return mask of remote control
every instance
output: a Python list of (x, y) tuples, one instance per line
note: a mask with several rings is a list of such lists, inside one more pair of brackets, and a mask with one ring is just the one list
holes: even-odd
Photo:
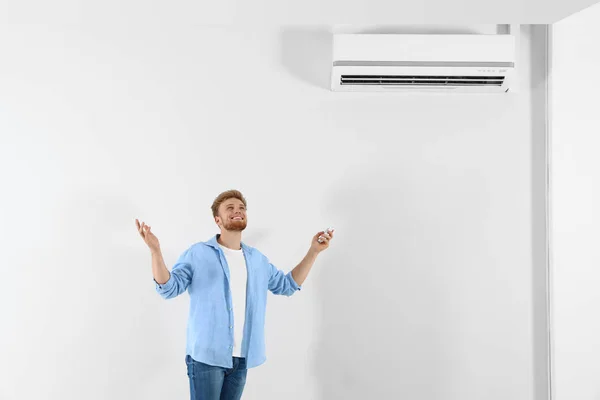
[[(333, 232), (335, 228), (329, 227), (324, 231), (327, 232)], [(321, 236), (318, 238), (318, 242), (321, 243), (323, 242), (323, 237)]]

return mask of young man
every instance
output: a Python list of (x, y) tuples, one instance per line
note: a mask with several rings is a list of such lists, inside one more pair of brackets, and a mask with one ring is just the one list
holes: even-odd
[(214, 201), (212, 207), (213, 216), (221, 232), (207, 241), (194, 244), (182, 254), (170, 272), (166, 268), (157, 238), (151, 231), (151, 227), (136, 220), (137, 230), (151, 250), (153, 275), (157, 292), (166, 299), (175, 297), (187, 290), (190, 296), (190, 306), (187, 330), (186, 361), (190, 387), (191, 400), (237, 400), (241, 398), (246, 381), (247, 369), (260, 365), (266, 361), (264, 331), (267, 291), (280, 295), (290, 296), (300, 289), (320, 252), (328, 248), (334, 232), (318, 232), (312, 239), (309, 250), (301, 262), (290, 272), (286, 274), (274, 266), (265, 255), (241, 241), (242, 232), (247, 226), (246, 200), (238, 190), (229, 190), (219, 195)]

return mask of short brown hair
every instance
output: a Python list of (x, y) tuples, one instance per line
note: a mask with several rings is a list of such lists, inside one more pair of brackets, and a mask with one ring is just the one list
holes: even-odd
[(218, 211), (221, 204), (225, 201), (229, 199), (234, 198), (238, 199), (243, 202), (244, 206), (247, 207), (247, 203), (244, 197), (240, 191), (236, 190), (228, 190), (218, 195), (214, 201), (211, 207), (212, 211), (214, 217), (218, 216)]

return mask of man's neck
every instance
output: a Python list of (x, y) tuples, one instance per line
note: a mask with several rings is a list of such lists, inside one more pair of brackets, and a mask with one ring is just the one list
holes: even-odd
[(242, 231), (230, 231), (222, 230), (220, 235), (217, 240), (219, 244), (220, 244), (227, 248), (235, 250), (241, 250), (241, 237)]

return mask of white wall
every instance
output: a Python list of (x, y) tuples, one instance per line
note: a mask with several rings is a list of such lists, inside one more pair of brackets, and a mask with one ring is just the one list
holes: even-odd
[(195, 25), (202, 24), (226, 24), (231, 25), (251, 23), (260, 26), (276, 24), (299, 25), (329, 24), (333, 21), (354, 24), (463, 24), (475, 21), (500, 21), (525, 24), (546, 24), (558, 21), (596, 2), (596, 0), (575, 0), (550, 2), (546, 0), (505, 0), (500, 4), (494, 0), (462, 0), (458, 1), (438, 0), (408, 1), (380, 0), (308, 0), (283, 2), (279, 0), (225, 0), (206, 2), (187, 0), (154, 1), (134, 0), (104, 0), (100, 2), (79, 2), (71, 0), (56, 0), (51, 2), (42, 0), (23, 0), (0, 3), (0, 23), (46, 23), (86, 24), (98, 22), (107, 26), (117, 23), (124, 24), (150, 24), (155, 27), (167, 24)]
[(553, 379), (556, 400), (600, 400), (600, 316), (600, 293), (598, 289), (600, 274), (600, 257), (598, 253), (600, 217), (600, 164), (598, 156), (600, 145), (600, 117), (598, 112), (600, 84), (595, 78), (600, 60), (600, 5), (596, 5), (553, 25), (552, 86), (551, 194), (552, 294), (552, 327), (554, 348)]
[(341, 94), (328, 91), (330, 46), (328, 29), (292, 27), (123, 26), (49, 26), (4, 25), (0, 27), (0, 167), (3, 192), (0, 202), (2, 257), (0, 399), (184, 399), (189, 395), (184, 360), (187, 294), (166, 302), (154, 292), (148, 251), (134, 228), (135, 217), (148, 222), (159, 237), (169, 267), (186, 247), (217, 232), (208, 207), (220, 191), (238, 187), (248, 197), (249, 226), (243, 240), (265, 252), (280, 269), (291, 270), (305, 254), (314, 232), (330, 224), (338, 229), (333, 247), (319, 258), (302, 291), (290, 298), (270, 296), (267, 318), (267, 363), (249, 372), (244, 399), (308, 399), (519, 400), (544, 398), (545, 340), (543, 134), (543, 52), (531, 45), (540, 39), (540, 29), (524, 26), (520, 62), (521, 92), (510, 95), (463, 95)]

